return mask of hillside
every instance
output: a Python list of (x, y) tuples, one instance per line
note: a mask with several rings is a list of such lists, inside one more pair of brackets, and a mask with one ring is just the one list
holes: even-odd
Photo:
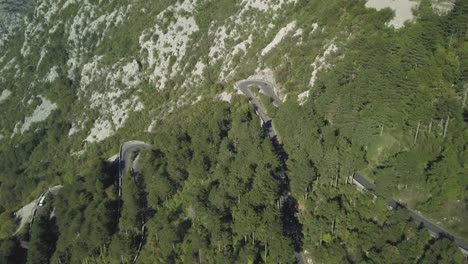
[[(39, 0), (35, 1), (0, 1), (0, 263), (129, 263), (135, 260), (139, 263), (293, 263), (297, 260), (312, 263), (459, 263), (467, 262), (451, 238), (432, 237), (424, 227), (415, 224), (406, 210), (389, 210), (385, 202), (391, 198), (468, 242), (467, 111), (468, 74), (468, 1), (423, 0), (419, 1), (271, 0), (177, 0), (143, 1)], [(132, 170), (124, 171), (121, 187), (118, 176), (122, 168), (116, 158), (122, 143), (133, 140), (145, 141), (150, 147), (131, 154)], [(270, 84), (277, 102), (267, 93), (252, 89), (252, 98), (236, 88), (237, 82), (249, 78)], [(375, 184), (376, 197), (350, 184), (350, 176), (357, 172)], [(258, 116), (259, 109), (273, 121), (262, 125)], [(44, 195), (45, 205), (39, 207), (30, 226), (34, 207)], [(49, 188), (60, 185), (64, 187), (52, 195), (45, 195)]]

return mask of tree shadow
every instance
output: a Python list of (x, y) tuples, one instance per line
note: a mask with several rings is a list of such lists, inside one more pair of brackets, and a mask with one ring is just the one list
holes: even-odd
[(281, 208), (281, 217), (283, 225), (283, 232), (285, 236), (292, 240), (295, 252), (301, 252), (303, 249), (303, 240), (302, 225), (299, 221), (297, 216), (298, 208), (298, 204), (296, 200), (291, 196), (287, 196), (286, 200), (283, 201), (283, 205)]
[(286, 162), (288, 159), (288, 155), (279, 141), (275, 131), (273, 130), (271, 120), (263, 124), (263, 128), (265, 132), (270, 138), (275, 152), (281, 164), (281, 170), (279, 178), (280, 180), (280, 195), (281, 213), (281, 217), (283, 228), (283, 234), (291, 240), (296, 252), (302, 252), (303, 246), (303, 242), (302, 225), (299, 221), (298, 217), (298, 204), (295, 198), (290, 195), (290, 181), (286, 174), (287, 170)]

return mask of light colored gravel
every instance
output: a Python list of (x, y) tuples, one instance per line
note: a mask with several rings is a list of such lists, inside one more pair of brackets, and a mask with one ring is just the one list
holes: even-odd
[(320, 55), (316, 57), (314, 63), (312, 64), (313, 70), (309, 84), (312, 88), (314, 86), (316, 81), (318, 72), (329, 67), (329, 65), (326, 61), (327, 58), (338, 50), (338, 49), (334, 42), (332, 41), (326, 48), (322, 55), (320, 57)]
[(222, 101), (224, 101), (230, 103), (232, 99), (232, 93), (229, 93), (225, 91), (223, 92), (217, 96), (218, 99)]
[(378, 10), (384, 9), (386, 8), (390, 8), (394, 10), (395, 14), (394, 18), (388, 23), (397, 29), (403, 27), (405, 22), (414, 19), (413, 9), (419, 5), (419, 1), (409, 0), (368, 0), (365, 6), (368, 8), (374, 8)]
[(59, 76), (58, 71), (57, 73), (58, 68), (59, 67), (55, 66), (51, 68), (48, 74), (45, 79), (47, 82), (51, 83), (56, 80), (56, 79), (60, 77)]
[(114, 130), (110, 121), (103, 118), (100, 118), (95, 121), (94, 125), (85, 141), (92, 143), (101, 141), (109, 137), (113, 134)]
[(16, 212), (15, 215), (18, 218), (20, 218), (20, 224), (17, 230), (16, 229), (16, 233), (19, 232), (22, 227), (27, 223), (31, 222), (34, 210), (36, 207), (38, 200), (37, 198), (30, 203), (26, 205)]
[(309, 97), (310, 91), (306, 91), (304, 92), (299, 94), (297, 100), (298, 104), (302, 106), (307, 100)]
[(454, 0), (432, 0), (432, 6), (436, 13), (443, 15), (446, 14), (453, 9), (455, 2), (454, 4)]
[[(150, 81), (155, 84), (157, 89), (164, 89), (169, 78), (173, 77), (181, 71), (181, 63), (191, 39), (191, 35), (199, 30), (198, 26), (193, 16), (185, 16), (185, 14), (191, 14), (195, 7), (196, 1), (185, 0), (184, 2), (178, 2), (174, 5), (169, 7), (164, 11), (158, 15), (158, 24), (154, 25), (150, 30), (146, 30), (139, 38), (140, 45), (147, 55), (149, 72), (150, 76)], [(164, 15), (168, 12), (174, 13), (174, 21), (170, 23), (166, 30), (161, 28), (160, 24), (164, 19)], [(171, 62), (171, 58), (176, 58), (171, 68), (170, 66)]]
[(14, 134), (19, 133), (17, 132), (23, 133), (30, 129), (31, 126), (35, 123), (41, 122), (46, 120), (51, 113), (56, 109), (57, 109), (57, 105), (46, 98), (42, 96), (38, 96), (42, 101), (41, 105), (37, 106), (31, 116), (27, 116), (24, 120), (24, 121), (20, 128), (18, 127), (19, 122), (15, 128)]
[(12, 93), (8, 89), (4, 89), (6, 90), (3, 90), (0, 96), (0, 103), (1, 103), (7, 99)]
[(286, 27), (281, 28), (272, 41), (262, 50), (261, 55), (263, 56), (267, 54), (268, 53), (280, 43), (288, 33), (295, 29), (296, 25), (296, 22), (294, 21), (284, 26)]

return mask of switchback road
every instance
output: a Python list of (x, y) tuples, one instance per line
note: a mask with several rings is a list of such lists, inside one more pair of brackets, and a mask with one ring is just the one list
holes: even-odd
[[(140, 149), (146, 149), (150, 148), (150, 145), (144, 142), (140, 141), (129, 141), (124, 143), (120, 146), (120, 148), (118, 161), (119, 169), (119, 180), (118, 178), (119, 184), (118, 194), (120, 198), (121, 197), (122, 185), (122, 180), (123, 174), (129, 170), (131, 162), (131, 157), (133, 152)], [(138, 166), (138, 161), (137, 164)]]
[[(276, 108), (282, 105), (274, 93), (272, 84), (262, 80), (243, 80), (236, 82), (235, 87), (243, 93), (253, 105), (262, 122), (263, 127), (268, 131), (269, 136), (272, 140), (278, 155), (283, 165), (283, 170), (280, 177), (282, 180), (284, 185), (289, 189), (286, 178), (285, 170), (285, 154), (277, 139), (277, 134), (272, 125), (270, 116), (268, 117), (263, 107), (251, 91), (251, 87), (256, 87), (265, 95), (270, 98), (272, 103)], [(302, 251), (302, 246), (300, 241), (293, 241), (295, 246), (296, 252), (294, 252), (294, 256), (299, 264), (308, 264)], [(298, 224), (294, 213), (289, 210), (284, 210), (288, 213), (283, 220), (288, 225), (292, 222)], [(303, 235), (298, 233), (298, 231), (293, 227), (288, 227), (295, 230), (288, 230), (288, 233), (292, 236), (292, 240), (297, 240), (297, 235)], [(290, 204), (291, 201), (287, 190), (280, 198), (280, 200), (290, 201), (285, 203)]]
[(235, 83), (235, 88), (241, 91), (248, 99), (252, 103), (262, 122), (264, 126), (268, 131), (270, 138), (276, 138), (277, 134), (274, 130), (271, 125), (271, 118), (267, 116), (263, 107), (258, 100), (253, 94), (250, 87), (256, 87), (264, 94), (269, 97), (272, 103), (275, 107), (279, 107), (281, 105), (281, 101), (278, 99), (274, 93), (273, 88), (271, 84), (265, 81), (259, 80), (242, 80)]
[[(57, 185), (55, 186), (50, 188), (46, 191), (41, 194), (37, 200), (37, 202), (33, 210), (32, 216), (30, 224), (29, 232), (31, 232), (33, 223), (35, 218), (38, 214), (41, 208), (44, 204), (43, 202), (47, 196), (49, 194), (56, 195), (61, 188), (63, 188), (63, 185)], [(41, 202), (42, 200), (42, 204)]]

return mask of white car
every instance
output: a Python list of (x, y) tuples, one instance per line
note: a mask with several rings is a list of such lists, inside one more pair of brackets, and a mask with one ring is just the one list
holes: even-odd
[(46, 196), (45, 195), (41, 197), (39, 202), (38, 206), (41, 207), (45, 204), (45, 200)]

